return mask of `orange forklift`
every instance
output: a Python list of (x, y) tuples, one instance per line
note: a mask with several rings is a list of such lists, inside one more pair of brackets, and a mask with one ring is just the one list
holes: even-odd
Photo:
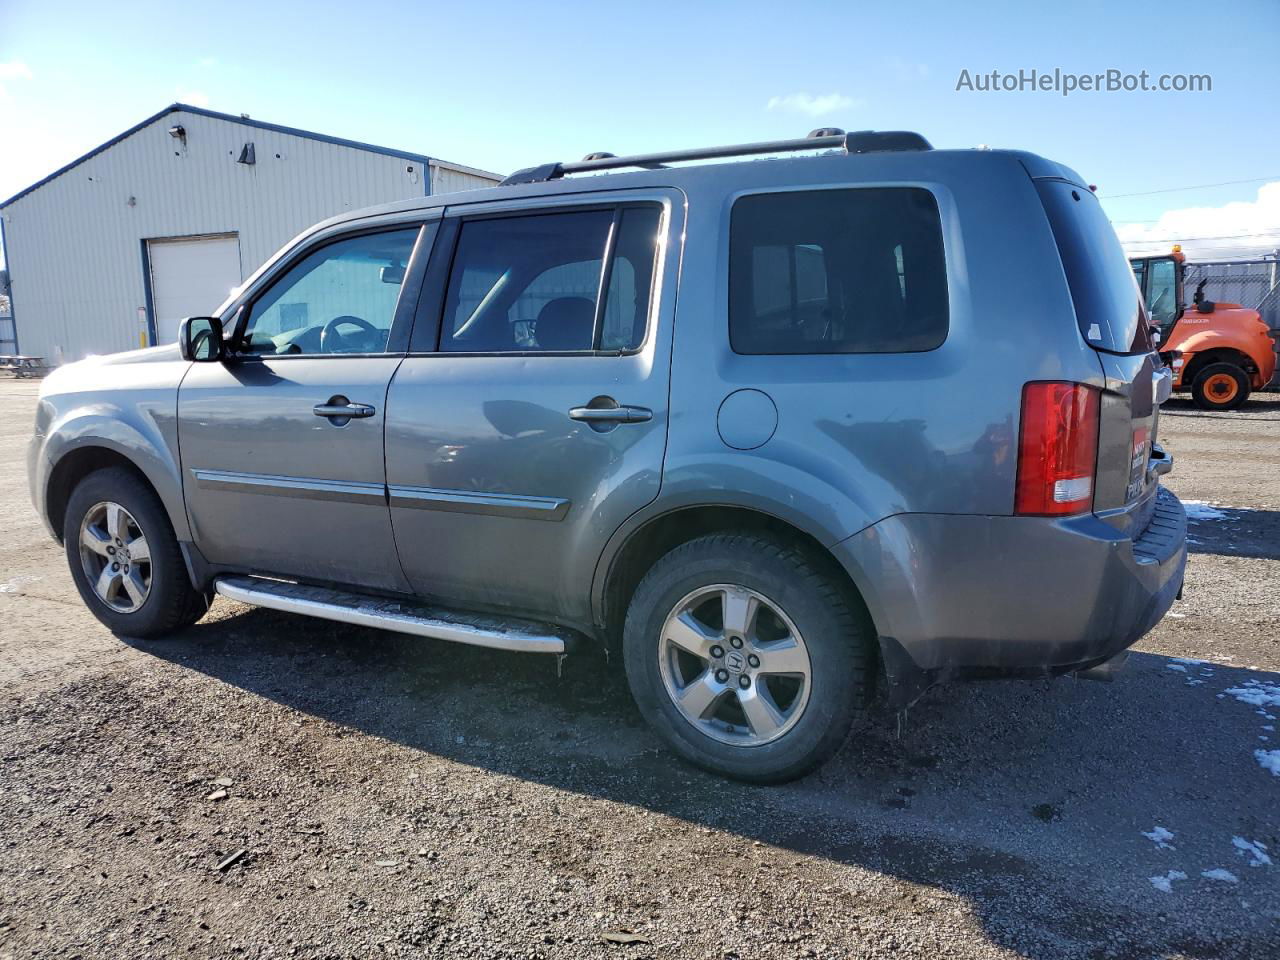
[(1174, 245), (1171, 254), (1129, 260), (1148, 309), (1152, 325), (1158, 329), (1161, 355), (1174, 372), (1174, 390), (1189, 390), (1196, 405), (1205, 410), (1237, 410), (1254, 390), (1267, 386), (1276, 370), (1276, 353), (1268, 328), (1257, 311), (1232, 303), (1215, 303), (1204, 298), (1205, 279), (1198, 284), (1190, 307), (1184, 303), (1183, 290), (1185, 257), (1179, 245)]

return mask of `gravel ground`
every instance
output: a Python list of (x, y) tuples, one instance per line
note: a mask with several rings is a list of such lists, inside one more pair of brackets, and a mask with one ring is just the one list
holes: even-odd
[(1280, 956), (1280, 782), (1254, 754), (1280, 746), (1266, 692), (1280, 702), (1280, 396), (1268, 395), (1233, 416), (1205, 416), (1178, 399), (1167, 406), (1161, 434), (1177, 461), (1169, 486), (1195, 504), (1186, 598), (1146, 640), (1117, 682), (985, 683), (934, 689), (902, 719), (886, 715), (813, 777), (769, 790), (727, 783), (682, 766), (648, 733), (628, 700), (619, 664), (590, 656), (568, 660), (560, 677), (553, 661), (358, 630), (217, 601), (206, 620), (168, 642), (122, 643), (89, 617), (27, 500), (23, 450), (37, 385), (0, 384), (0, 752), (0, 957), (806, 957), (1259, 958)]

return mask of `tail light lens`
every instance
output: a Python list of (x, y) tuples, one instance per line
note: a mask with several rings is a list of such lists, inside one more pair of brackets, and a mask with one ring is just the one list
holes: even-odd
[(1100, 399), (1099, 391), (1085, 385), (1067, 382), (1033, 382), (1025, 385), (1023, 392), (1020, 440), (1015, 502), (1015, 513), (1022, 515), (1060, 516), (1088, 511), (1092, 507), (1094, 478), (1096, 465)]

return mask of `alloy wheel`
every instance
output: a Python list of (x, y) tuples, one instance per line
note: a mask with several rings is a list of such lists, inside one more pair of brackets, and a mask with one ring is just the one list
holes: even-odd
[(150, 549), (145, 535), (135, 518), (121, 505), (109, 501), (96, 503), (86, 513), (80, 526), (79, 551), (84, 572), (96, 596), (115, 612), (131, 613), (141, 608), (149, 595), (152, 583), (152, 567)]
[(812, 664), (802, 635), (778, 604), (750, 588), (729, 584), (715, 584), (699, 588), (678, 601), (664, 623), (658, 649), (660, 671), (666, 691), (681, 716), (702, 733), (720, 742), (747, 747), (761, 746), (786, 734), (799, 720), (809, 700)]

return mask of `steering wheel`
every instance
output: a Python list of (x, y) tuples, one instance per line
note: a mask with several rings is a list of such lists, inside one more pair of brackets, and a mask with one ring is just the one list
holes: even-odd
[(320, 353), (342, 352), (341, 350), (330, 349), (331, 335), (339, 344), (343, 339), (342, 335), (336, 332), (337, 327), (346, 324), (357, 326), (376, 339), (380, 332), (369, 322), (361, 318), (350, 315), (342, 315), (334, 318), (327, 322), (320, 333)]

